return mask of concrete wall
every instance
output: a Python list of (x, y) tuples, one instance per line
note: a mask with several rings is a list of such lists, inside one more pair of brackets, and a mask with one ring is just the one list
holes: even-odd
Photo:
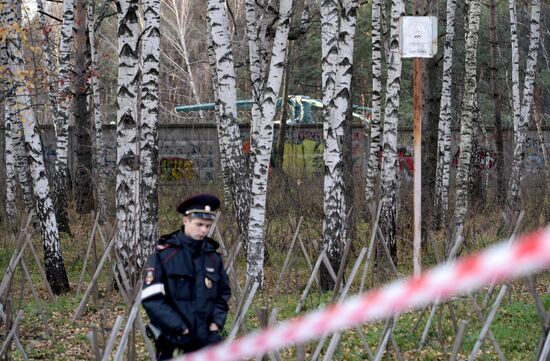
[[(195, 124), (193, 125), (164, 125), (159, 128), (159, 171), (162, 180), (181, 180), (199, 177), (204, 180), (214, 179), (219, 173), (219, 153), (216, 127), (212, 124)], [(322, 174), (322, 127), (314, 125), (303, 125), (290, 128), (287, 134), (286, 163), (305, 169), (314, 174)], [(364, 128), (358, 126), (354, 128), (352, 137), (353, 167), (354, 174), (361, 177), (366, 169), (368, 142)], [(412, 173), (412, 129), (401, 129), (399, 133), (399, 152), (400, 170), (403, 177), (410, 177)], [(541, 146), (536, 131), (530, 130), (528, 137), (526, 152), (526, 171), (531, 172), (538, 172), (544, 165)], [(106, 158), (104, 163), (113, 181), (116, 173), (116, 149), (115, 128), (112, 124), (104, 127)], [(48, 168), (52, 169), (55, 158), (55, 134), (52, 126), (43, 126), (41, 133)], [(481, 139), (482, 157), (490, 173), (494, 173), (494, 157), (495, 151), (494, 138), (489, 128), (488, 136)], [(512, 132), (508, 130), (504, 132), (505, 150), (505, 161), (509, 165), (512, 152)], [(459, 130), (455, 129), (452, 135), (452, 145), (451, 150), (454, 167), (456, 167), (458, 155)], [(4, 170), (4, 132), (0, 127), (0, 148), (1, 152), (0, 165)], [(249, 128), (243, 126), (240, 130), (246, 145), (249, 135)], [(550, 129), (544, 129), (546, 143), (550, 142)], [(73, 171), (74, 159), (70, 159), (70, 166)]]

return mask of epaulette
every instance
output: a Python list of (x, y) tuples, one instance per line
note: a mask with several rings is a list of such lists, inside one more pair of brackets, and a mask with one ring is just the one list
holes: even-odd
[(169, 248), (170, 246), (171, 248), (171, 244), (169, 243), (165, 243), (161, 244), (157, 244), (156, 249), (156, 251), (161, 251)]
[(158, 239), (157, 244), (155, 248), (156, 251), (161, 251), (166, 249), (170, 247), (172, 245), (166, 241), (170, 240), (177, 231), (176, 231), (169, 234), (163, 235)]

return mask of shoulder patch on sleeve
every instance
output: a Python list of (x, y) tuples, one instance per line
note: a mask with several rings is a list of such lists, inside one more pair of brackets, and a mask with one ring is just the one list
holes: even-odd
[(151, 267), (150, 267), (146, 269), (145, 282), (146, 285), (150, 285), (154, 280), (155, 270), (155, 268)]

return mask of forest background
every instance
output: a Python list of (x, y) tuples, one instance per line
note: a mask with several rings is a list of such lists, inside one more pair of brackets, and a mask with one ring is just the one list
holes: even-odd
[[(146, 75), (158, 72), (158, 108), (137, 107), (135, 120), (152, 114), (158, 125), (179, 123), (198, 127), (205, 122), (226, 129), (215, 111), (195, 111), (189, 116), (175, 115), (174, 107), (223, 101), (215, 83), (224, 80), (209, 57), (209, 34), (215, 34), (213, 18), (216, 9), (212, 2), (164, 0), (158, 3), (160, 54), (156, 63), (147, 65), (146, 47), (132, 54), (133, 67), (121, 60), (129, 52), (119, 43), (131, 21), (139, 45), (151, 32), (146, 19), (124, 15), (126, 2), (75, 2), (73, 24), (66, 31), (67, 5), (48, 1), (35, 9), (29, 2), (20, 9), (18, 32), (23, 70), (15, 73), (9, 65), (2, 70), (2, 102), (9, 104), (10, 89), (27, 89), (38, 133), (53, 124), (58, 138), (71, 134), (73, 145), (64, 151), (74, 152), (78, 163), (65, 192), (56, 189), (62, 184), (57, 161), (43, 172), (29, 173), (29, 181), (48, 174), (55, 200), (57, 226), (63, 241), (81, 238), (94, 223), (89, 215), (92, 210), (100, 213), (100, 224), (118, 219), (117, 249), (133, 281), (137, 281), (144, 254), (132, 254), (137, 225), (149, 234), (138, 248), (146, 249), (160, 233), (172, 231), (180, 222), (172, 212), (176, 201), (194, 192), (208, 190), (224, 196), (225, 206), (221, 228), (230, 248), (242, 237), (246, 247), (245, 274), (263, 283), (264, 255), (268, 267), (278, 268), (289, 241), (278, 237), (288, 224), (289, 217), (304, 218), (308, 237), (326, 246), (332, 268), (338, 269), (345, 249), (345, 239), (353, 240), (353, 253), (374, 223), (378, 201), (382, 204), (381, 232), (390, 247), (391, 256), (403, 274), (410, 274), (412, 251), (412, 183), (406, 176), (387, 182), (381, 173), (385, 166), (376, 164), (374, 178), (351, 176), (350, 163), (344, 155), (335, 166), (326, 155), (327, 169), (344, 169), (337, 191), (327, 188), (327, 178), (281, 166), (280, 155), (284, 147), (275, 146), (268, 156), (269, 186), (263, 196), (264, 220), (250, 223), (262, 230), (254, 234), (242, 220), (248, 217), (242, 204), (255, 206), (258, 202), (239, 200), (239, 180), (221, 164), (217, 180), (160, 181), (158, 190), (161, 208), (140, 216), (135, 204), (124, 203), (119, 180), (110, 177), (101, 183), (102, 161), (97, 152), (103, 148), (97, 135), (108, 125), (116, 125), (120, 137), (120, 124), (131, 123), (119, 113), (126, 105), (149, 101), (149, 88), (124, 100), (122, 72), (142, 66), (143, 77), (126, 78), (147, 85)], [(550, 4), (540, 0), (539, 45), (534, 50), (537, 55), (533, 71), (529, 71), (533, 23), (532, 10), (537, 1), (457, 1), (451, 68), (450, 127), (461, 133), (466, 120), (473, 120), (473, 151), (462, 179), (459, 171), (450, 175), (449, 205), (444, 207), (437, 203), (439, 178), (434, 165), (439, 163), (441, 105), (448, 4), (440, 1), (380, 2), (381, 80), (380, 99), (387, 99), (396, 78), (392, 70), (396, 35), (392, 32), (397, 7), (403, 5), (403, 14), (438, 14), (439, 50), (435, 58), (424, 61), (423, 146), (423, 232), (428, 264), (435, 263), (427, 236), (432, 235), (447, 255), (457, 232), (463, 225), (471, 250), (506, 236), (520, 210), (524, 210), (523, 231), (545, 226), (550, 218), (549, 173), (545, 135), (550, 117), (550, 35), (546, 15), (550, 15)], [(297, 1), (292, 6), (279, 84), (273, 96), (305, 95), (315, 99), (326, 99), (323, 43), (325, 2)], [(522, 156), (496, 151), (496, 172), (489, 172), (474, 142), (491, 133), (497, 140), (502, 127), (518, 143), (516, 94), (528, 80), (533, 81), (532, 99), (526, 90), (523, 97), (532, 100), (532, 117), (522, 115), (532, 138), (536, 137), (545, 162), (535, 173), (524, 173)], [(354, 74), (348, 88), (348, 104), (374, 108), (373, 39), (373, 2), (359, 2), (351, 13), (357, 17), (350, 67), (342, 74)], [(49, 255), (47, 221), (40, 214), (45, 207), (27, 191), (32, 188), (39, 199), (38, 185), (26, 186), (21, 174), (33, 171), (32, 161), (44, 156), (40, 141), (35, 148), (27, 138), (23, 139), (30, 163), (17, 171), (17, 196), (9, 195), (11, 175), (2, 168), (2, 224), (6, 234), (20, 223), (35, 203), (42, 228), (46, 266), (63, 264), (60, 254)], [(255, 99), (251, 56), (246, 1), (220, 2), (225, 11), (234, 67), (236, 99)], [(413, 62), (404, 59), (398, 77), (400, 97), (394, 110), (388, 110), (392, 102), (383, 101), (377, 110), (396, 122), (396, 130), (413, 126)], [(272, 44), (285, 20), (282, 1), (261, 7), (265, 36)], [(362, 127), (367, 144), (373, 140), (371, 114), (346, 118), (348, 126)], [(510, 4), (516, 7), (519, 73), (513, 71), (514, 42), (510, 22)], [(273, 107), (269, 122), (277, 121), (277, 139), (283, 139), (288, 114)], [(253, 110), (232, 115), (236, 124), (249, 127), (252, 139), (255, 125)], [(46, 270), (56, 294), (69, 291), (69, 280), (57, 280), (54, 271)], [(252, 152), (246, 167), (267, 180), (267, 171), (253, 169), (263, 154)], [(349, 4), (344, 1), (336, 5), (339, 20), (345, 24)], [(335, 286), (322, 265), (322, 289), (331, 290)], [(147, 180), (151, 172), (158, 175), (158, 161), (149, 168), (142, 168), (140, 177)], [(376, 282), (384, 282), (387, 278), (389, 263), (378, 268)], [(10, 55), (10, 27), (2, 32), (3, 46)], [(117, 138), (117, 153), (137, 135), (129, 134), (126, 140)], [(376, 146), (374, 152), (369, 144), (366, 157), (384, 160)], [(9, 164), (9, 141), (4, 141), (3, 164)], [(480, 5), (479, 28), (475, 31), (473, 9)], [(462, 184), (466, 181), (467, 207), (459, 197)], [(126, 225), (121, 224), (122, 214), (142, 217), (142, 223), (130, 217)], [(473, 69), (468, 70), (469, 51), (477, 52)], [(471, 79), (476, 78), (475, 97), (468, 99)], [(7, 105), (2, 107), (6, 124), (12, 119)], [(231, 147), (224, 148), (220, 131), (220, 154), (230, 154)], [(136, 14), (149, 5), (132, 2)], [(475, 48), (467, 45), (475, 32), (479, 37)], [(273, 286), (274, 275), (267, 271), (266, 283)], [(261, 198), (260, 192), (249, 184), (249, 192)], [(330, 204), (347, 204), (330, 213)], [(5, 137), (10, 137), (11, 125), (3, 128)], [(16, 4), (4, 0), (2, 10)], [(144, 225), (158, 216), (150, 230)], [(326, 132), (322, 144), (330, 149)], [(468, 214), (459, 214), (457, 202)], [(137, 160), (130, 155), (125, 166)], [(133, 190), (137, 178), (126, 187)], [(216, 55), (218, 66), (225, 57)], [(383, 148), (388, 155), (396, 150)], [(379, 262), (383, 250), (376, 251)], [(235, 143), (241, 152), (247, 148)], [(512, 194), (519, 183), (521, 191)], [(509, 163), (498, 163), (507, 156)], [(329, 119), (325, 113), (317, 120)], [(369, 185), (375, 194), (368, 196)], [(263, 54), (267, 60), (276, 57)]]

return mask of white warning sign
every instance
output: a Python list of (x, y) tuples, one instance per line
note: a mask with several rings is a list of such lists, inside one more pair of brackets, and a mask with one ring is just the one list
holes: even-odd
[(399, 49), (400, 55), (404, 58), (432, 58), (437, 52), (437, 17), (429, 16), (404, 16), (400, 18), (399, 27)]

